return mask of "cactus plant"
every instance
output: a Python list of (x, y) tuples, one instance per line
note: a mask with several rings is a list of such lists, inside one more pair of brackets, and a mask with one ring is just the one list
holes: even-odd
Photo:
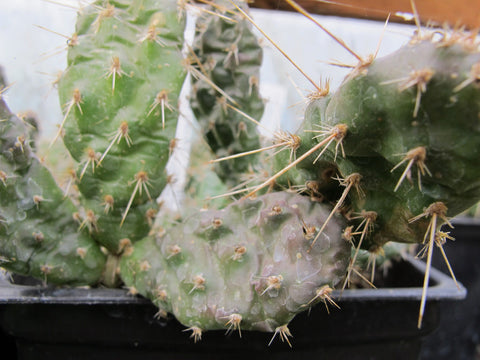
[(65, 118), (59, 129), (65, 144), (73, 158), (79, 162), (76, 178), (79, 189), (83, 196), (83, 206), (92, 214), (92, 236), (115, 255), (121, 252), (123, 239), (138, 240), (150, 231), (145, 221), (158, 209), (155, 200), (167, 183), (166, 165), (170, 154), (170, 143), (174, 139), (178, 115), (178, 98), (186, 73), (182, 63), (183, 34), (186, 17), (180, 17), (176, 3), (171, 1), (98, 1), (80, 14), (77, 21), (75, 44), (71, 43), (68, 55), (68, 67), (58, 82), (61, 102), (66, 105)]
[(32, 151), (29, 136), (31, 129), (19, 118), (10, 112), (3, 99), (0, 99), (0, 138), (1, 142), (0, 165), (0, 244), (1, 266), (10, 271), (39, 278), (48, 283), (77, 285), (82, 284), (96, 284), (104, 272), (105, 256), (85, 230), (78, 231), (79, 223), (75, 220), (77, 209), (71, 201), (63, 196), (63, 191), (59, 188), (50, 172), (44, 167)]
[(191, 329), (194, 337), (200, 337), (203, 330), (230, 328), (237, 330), (257, 330), (287, 333), (287, 325), (296, 314), (307, 309), (319, 300), (327, 301), (329, 293), (343, 278), (350, 258), (350, 245), (340, 236), (344, 225), (340, 216), (330, 223), (320, 241), (311, 249), (310, 240), (328, 216), (330, 209), (303, 196), (287, 192), (276, 192), (251, 199), (238, 200), (221, 210), (208, 210), (193, 214), (181, 223), (168, 229), (158, 229), (154, 235), (134, 244), (121, 259), (121, 275), (132, 293), (139, 293), (151, 299), (163, 313), (171, 312), (182, 323)]
[[(386, 57), (363, 59), (357, 55), (359, 62), (333, 95), (328, 96), (320, 88), (307, 110), (304, 123), (303, 131), (317, 132), (317, 144), (297, 148), (297, 160), (288, 159), (275, 174), (248, 194), (250, 195), (273, 181), (281, 182), (287, 170), (307, 169), (307, 173), (312, 179), (305, 178), (305, 174), (289, 177), (305, 188), (306, 181), (316, 181), (324, 186), (328, 184), (319, 174), (329, 168), (334, 169), (339, 186), (326, 189), (326, 199), (331, 191), (338, 193), (338, 187), (343, 189), (332, 212), (343, 211), (349, 220), (351, 239), (356, 243), (357, 251), (353, 258), (353, 264), (360, 248), (376, 251), (389, 241), (425, 244), (428, 265), (435, 245), (441, 247), (444, 236), (440, 229), (441, 224), (450, 224), (448, 219), (464, 211), (479, 200), (478, 183), (477, 129), (479, 106), (478, 71), (480, 60), (478, 44), (472, 34), (455, 31), (451, 34), (444, 33), (439, 37), (419, 31), (408, 44)], [(305, 10), (292, 0), (287, 0), (295, 9), (308, 16)], [(424, 288), (429, 284), (427, 270)], [(405, 178), (418, 185), (407, 184)]]
[[(335, 94), (327, 107), (324, 125), (332, 127), (342, 123), (348, 127), (348, 132), (342, 142), (346, 157), (338, 156), (338, 166), (343, 178), (357, 171), (363, 176), (362, 187), (366, 195), (364, 199), (353, 198), (353, 212), (372, 207), (379, 214), (378, 229), (371, 237), (376, 245), (389, 240), (415, 242), (423, 239), (409, 220), (418, 215), (435, 202), (442, 202), (448, 210), (442, 216), (452, 217), (474, 204), (479, 196), (477, 165), (478, 134), (476, 127), (480, 103), (479, 92), (473, 81), (468, 82), (480, 61), (480, 55), (477, 50), (469, 49), (464, 43), (447, 38), (440, 41), (416, 39), (391, 55), (375, 61), (365, 69), (366, 74), (359, 74), (348, 79)], [(424, 226), (418, 226), (420, 231), (425, 232)], [(403, 179), (411, 179), (413, 186)]]
[[(80, 191), (79, 202), (66, 198), (49, 172), (33, 154), (29, 130), (0, 102), (0, 254), (4, 268), (54, 283), (78, 285), (102, 283), (108, 286), (126, 285), (132, 294), (142, 294), (159, 307), (159, 314), (171, 313), (199, 339), (203, 331), (217, 329), (270, 331), (289, 343), (288, 323), (298, 313), (321, 301), (331, 303), (330, 292), (341, 283), (347, 284), (361, 247), (375, 254), (388, 242), (424, 243), (430, 260), (432, 248), (445, 238), (438, 226), (480, 199), (478, 180), (478, 133), (480, 52), (472, 37), (459, 32), (438, 37), (418, 33), (403, 47), (388, 57), (362, 59), (334, 94), (318, 87), (307, 108), (302, 128), (297, 134), (277, 133), (270, 164), (253, 151), (261, 145), (256, 128), (264, 108), (258, 86), (261, 49), (252, 31), (246, 5), (220, 1), (205, 11), (198, 22), (193, 49), (183, 61), (184, 3), (170, 0), (96, 1), (79, 14), (75, 34), (69, 41), (68, 67), (59, 81), (59, 92), (65, 115), (55, 139), (61, 137), (78, 166), (74, 178)], [(197, 197), (240, 184), (241, 176), (259, 167), (272, 170), (272, 175), (241, 199), (221, 201), (214, 209), (189, 209), (179, 221), (172, 224), (155, 215), (158, 208), (156, 200), (170, 179), (165, 169), (174, 144), (179, 109), (178, 97), (188, 71), (194, 79), (189, 101), (214, 157), (230, 159), (213, 168), (195, 170), (204, 174), (200, 184), (192, 172), (186, 194)], [(205, 155), (193, 153), (193, 162)], [(286, 1), (305, 14), (292, 0)], [(266, 195), (258, 193), (268, 187)]]
[[(257, 149), (260, 145), (260, 138), (255, 120), (261, 119), (264, 109), (264, 104), (259, 92), (259, 74), (262, 61), (262, 50), (251, 28), (251, 24), (236, 11), (234, 5), (227, 1), (217, 1), (214, 7), (210, 7), (210, 12), (218, 12), (221, 17), (208, 13), (202, 14), (196, 23), (196, 30), (191, 57), (192, 65), (192, 90), (190, 96), (190, 105), (201, 127), (203, 135), (216, 157), (221, 158)], [(259, 158), (257, 154), (249, 157), (240, 157), (217, 164), (216, 171), (221, 180), (230, 186), (237, 186), (239, 176), (250, 168), (258, 164)], [(246, 10), (247, 4), (239, 1), (239, 6)]]
[[(310, 174), (301, 176), (289, 176), (288, 182), (299, 185), (309, 180), (321, 180), (321, 172), (329, 167), (345, 180), (349, 175), (357, 173), (361, 176), (362, 196), (355, 196), (353, 191), (349, 196), (354, 213), (370, 207), (386, 218), (379, 220), (379, 227), (384, 220), (387, 224), (385, 231), (377, 236), (384, 241), (402, 241), (413, 242), (424, 241), (418, 231), (425, 232), (426, 226), (420, 227), (416, 232), (408, 220), (421, 213), (432, 203), (442, 200), (449, 210), (444, 216), (452, 217), (476, 202), (477, 178), (473, 166), (476, 159), (474, 123), (477, 117), (478, 90), (474, 84), (463, 86), (470, 77), (471, 70), (478, 64), (480, 54), (465, 49), (462, 44), (445, 45), (428, 40), (424, 40), (407, 45), (388, 57), (376, 60), (348, 78), (333, 96), (311, 102), (306, 112), (303, 131), (317, 132), (319, 141), (312, 144), (307, 135), (302, 134), (302, 145), (296, 152), (297, 159), (313, 149), (318, 150), (309, 154), (292, 171), (307, 169)], [(427, 63), (431, 63), (432, 78), (425, 90), (403, 89), (400, 85)], [(334, 139), (339, 126), (346, 130), (337, 140), (336, 145), (325, 148), (320, 162), (316, 157), (325, 143), (320, 141), (324, 135)], [(454, 132), (462, 139), (466, 133), (472, 134), (469, 150), (452, 145), (454, 140), (446, 141), (445, 136), (451, 137)], [(277, 157), (279, 164), (277, 168), (287, 166), (291, 159)], [(417, 186), (408, 185), (404, 179), (416, 178)], [(423, 53), (420, 63), (410, 54)], [(402, 74), (392, 73), (391, 68), (404, 69)], [(452, 122), (453, 113), (459, 114), (459, 121)], [(405, 170), (403, 174), (396, 168), (405, 163)], [(278, 176), (277, 181), (281, 186), (287, 183)], [(399, 99), (398, 105), (390, 100), (396, 95)], [(331, 130), (315, 130), (323, 127)], [(399, 217), (402, 223), (405, 227), (401, 229)]]

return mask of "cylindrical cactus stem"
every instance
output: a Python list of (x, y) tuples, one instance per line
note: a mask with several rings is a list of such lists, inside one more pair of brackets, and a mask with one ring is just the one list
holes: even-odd
[(206, 330), (223, 329), (256, 330), (274, 332), (288, 324), (296, 314), (307, 309), (315, 303), (327, 299), (318, 294), (318, 289), (334, 288), (344, 277), (350, 258), (351, 245), (340, 236), (345, 224), (342, 216), (336, 216), (312, 247), (311, 242), (331, 210), (328, 206), (310, 201), (307, 197), (287, 192), (277, 192), (236, 201), (221, 210), (200, 211), (179, 224), (134, 244), (121, 261), (121, 276), (133, 293), (139, 293), (150, 299), (162, 309), (172, 313), (184, 325), (199, 332)]
[(475, 83), (480, 54), (477, 47), (470, 46), (468, 39), (454, 35), (451, 39), (447, 34), (440, 40), (416, 38), (392, 54), (365, 64), (346, 78), (329, 102), (321, 126), (330, 127), (341, 125), (348, 129), (342, 143), (345, 158), (332, 145), (327, 150), (330, 159), (335, 156), (341, 179), (355, 172), (363, 176), (360, 185), (365, 197), (349, 196), (347, 202), (353, 214), (368, 209), (374, 210), (379, 214), (375, 224), (363, 245), (377, 247), (388, 241), (413, 242), (422, 242), (430, 221), (424, 217), (415, 222), (409, 220), (422, 213), (433, 203), (442, 201), (448, 209), (446, 216), (451, 217), (468, 208), (480, 199), (479, 164), (478, 156), (480, 135), (478, 128), (480, 105), (480, 91)]
[(167, 183), (165, 168), (170, 155), (170, 144), (175, 135), (178, 116), (178, 98), (186, 73), (181, 52), (185, 22), (185, 16), (180, 16), (177, 2), (168, 0), (117, 0), (108, 2), (97, 1), (79, 12), (76, 29), (76, 42), (69, 47), (68, 58), (68, 67), (59, 81), (60, 102), (65, 105), (65, 118), (58, 130), (73, 158), (80, 163), (77, 170), (78, 186), (84, 198), (83, 207), (95, 215), (96, 227), (91, 234), (112, 252), (118, 254), (121, 250), (119, 241), (127, 237), (132, 241), (145, 236), (149, 232), (148, 217), (156, 208), (155, 200)]
[[(202, 134), (218, 159), (260, 148), (260, 137), (256, 127), (264, 112), (264, 102), (259, 93), (260, 68), (262, 61), (262, 49), (249, 23), (230, 2), (224, 0), (215, 2), (210, 12), (201, 13), (197, 21), (192, 53), (190, 55), (191, 63), (192, 87), (190, 102), (193, 111), (202, 129)], [(222, 161), (215, 165), (220, 178), (230, 186), (238, 186), (238, 175), (247, 172), (249, 168), (258, 163), (258, 154)], [(246, 2), (236, 1), (244, 9), (248, 8)]]
[(70, 200), (66, 198), (50, 173), (33, 154), (28, 136), (30, 131), (21, 120), (10, 112), (4, 102), (0, 99), (0, 160), (0, 261), (2, 268), (18, 274), (27, 275), (55, 284), (86, 285), (95, 284), (100, 281), (104, 269), (105, 257), (98, 245), (89, 237), (87, 232), (80, 230), (75, 216), (77, 209)]

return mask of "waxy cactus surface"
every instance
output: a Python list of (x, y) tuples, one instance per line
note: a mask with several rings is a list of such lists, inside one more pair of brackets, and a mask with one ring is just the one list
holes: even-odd
[(172, 150), (178, 116), (178, 98), (186, 73), (181, 52), (185, 22), (185, 16), (174, 1), (120, 1), (98, 1), (79, 14), (76, 30), (75, 43), (70, 42), (68, 57), (68, 67), (59, 82), (60, 99), (65, 106), (65, 120), (60, 129), (64, 142), (74, 159), (78, 161), (77, 184), (84, 198), (84, 207), (92, 212), (92, 235), (113, 253), (122, 252), (121, 240), (126, 238), (133, 242), (149, 232), (148, 222), (157, 209), (155, 201), (167, 183), (168, 177), (165, 168)]
[(0, 170), (0, 265), (11, 272), (35, 277), (49, 283), (78, 285), (96, 284), (102, 276), (105, 262), (105, 257), (98, 246), (89, 236), (85, 230), (79, 230), (79, 223), (76, 219), (76, 208), (72, 202), (66, 198), (51, 174), (32, 152), (29, 125), (10, 112), (4, 101), (0, 97)]
[(228, 328), (251, 330), (273, 331), (287, 325), (297, 313), (306, 310), (318, 301), (326, 301), (329, 293), (343, 278), (350, 259), (350, 244), (340, 236), (345, 223), (339, 215), (328, 226), (315, 245), (311, 248), (311, 241), (327, 217), (330, 209), (303, 196), (287, 192), (277, 192), (250, 199), (238, 200), (222, 210), (207, 210), (191, 216), (181, 223), (165, 231), (161, 229), (154, 235), (134, 244), (121, 261), (121, 275), (133, 293), (139, 293), (149, 298), (164, 312), (172, 312), (181, 323), (190, 328), (204, 330)]

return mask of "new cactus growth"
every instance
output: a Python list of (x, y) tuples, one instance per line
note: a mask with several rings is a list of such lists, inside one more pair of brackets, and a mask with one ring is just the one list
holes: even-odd
[(350, 244), (340, 236), (345, 222), (339, 215), (328, 226), (313, 248), (309, 245), (328, 215), (330, 207), (312, 202), (307, 197), (287, 192), (275, 192), (252, 199), (239, 200), (220, 210), (208, 210), (193, 214), (183, 222), (166, 230), (161, 228), (152, 236), (134, 244), (121, 261), (121, 275), (131, 292), (141, 294), (152, 300), (162, 312), (171, 312), (183, 324), (196, 332), (195, 337), (203, 330), (218, 329), (258, 330), (274, 332), (285, 331), (286, 326), (297, 313), (306, 310), (319, 300), (327, 301), (328, 294), (319, 294), (320, 289), (334, 288), (343, 279), (350, 257)]

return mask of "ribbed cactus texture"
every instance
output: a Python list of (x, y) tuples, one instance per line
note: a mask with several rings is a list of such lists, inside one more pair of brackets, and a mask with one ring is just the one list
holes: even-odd
[(76, 208), (70, 200), (65, 198), (63, 193), (48, 170), (42, 165), (32, 152), (29, 125), (10, 112), (4, 101), (0, 97), (0, 265), (5, 269), (19, 274), (32, 276), (54, 284), (58, 283), (75, 285), (96, 284), (102, 276), (105, 258), (98, 246), (88, 235), (87, 231), (79, 231), (79, 224), (76, 219)]
[(238, 200), (222, 210), (206, 210), (193, 215), (180, 224), (165, 231), (160, 230), (154, 235), (134, 244), (121, 261), (121, 275), (133, 293), (139, 293), (149, 298), (164, 312), (171, 312), (184, 325), (196, 331), (227, 328), (251, 330), (273, 331), (289, 323), (296, 314), (307, 309), (315, 303), (325, 299), (318, 295), (318, 289), (334, 288), (344, 276), (350, 257), (350, 244), (340, 236), (345, 223), (339, 215), (330, 223), (315, 245), (311, 248), (311, 240), (328, 216), (330, 209), (303, 196), (287, 192), (277, 192), (250, 199)]
[(141, 238), (149, 232), (148, 222), (156, 211), (155, 200), (167, 183), (166, 165), (172, 150), (178, 116), (178, 96), (186, 74), (181, 55), (185, 18), (175, 1), (165, 0), (98, 1), (79, 14), (76, 29), (75, 43), (71, 42), (68, 54), (68, 67), (59, 82), (60, 100), (65, 106), (65, 120), (60, 129), (65, 144), (74, 159), (78, 161), (77, 182), (84, 199), (83, 204), (94, 220), (90, 221), (93, 236), (113, 253), (119, 253), (122, 249), (121, 240), (127, 238), (131, 241)]
[[(192, 73), (192, 90), (190, 96), (190, 104), (197, 120), (201, 125), (203, 135), (216, 157), (220, 158), (260, 148), (260, 139), (256, 123), (247, 117), (260, 121), (264, 110), (264, 103), (259, 93), (259, 79), (263, 53), (251, 25), (229, 1), (215, 1), (216, 6), (210, 10), (223, 16), (203, 12), (197, 21), (193, 48), (194, 54), (190, 54), (192, 65), (196, 70)], [(238, 185), (239, 174), (247, 172), (250, 168), (258, 164), (258, 156), (247, 156), (216, 164), (216, 170), (221, 180), (230, 186)], [(237, 5), (246, 10), (247, 4), (238, 0)]]

